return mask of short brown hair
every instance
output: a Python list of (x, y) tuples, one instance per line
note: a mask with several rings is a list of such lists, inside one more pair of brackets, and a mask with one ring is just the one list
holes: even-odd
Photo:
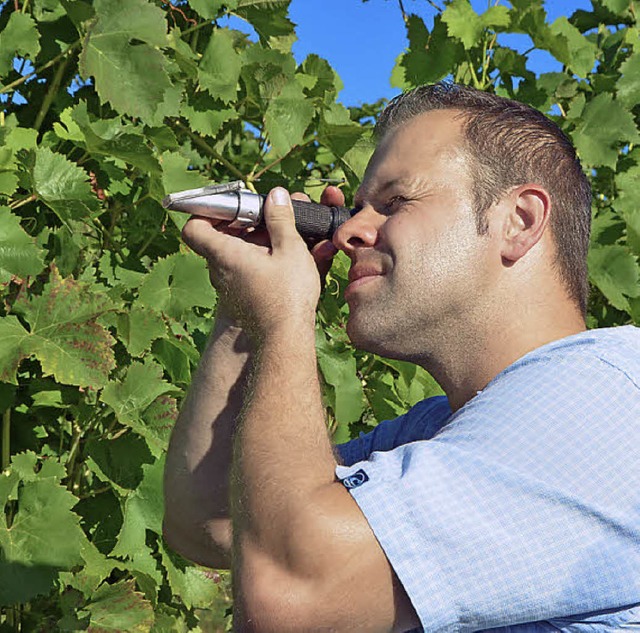
[(550, 218), (550, 224), (557, 251), (555, 262), (559, 275), (570, 296), (586, 315), (589, 288), (586, 259), (589, 243), (591, 216), (591, 189), (571, 142), (557, 125), (537, 110), (525, 104), (462, 85), (441, 82), (436, 84), (421, 86), (394, 98), (383, 111), (376, 125), (376, 134), (380, 139), (388, 132), (416, 116), (433, 110), (448, 109), (459, 111), (464, 118), (464, 133), (467, 144), (466, 150), (472, 158), (477, 178), (473, 192), (476, 209), (476, 221), (479, 235), (487, 231), (486, 214), (491, 205), (511, 187), (533, 181), (545, 187), (551, 196), (553, 206)]

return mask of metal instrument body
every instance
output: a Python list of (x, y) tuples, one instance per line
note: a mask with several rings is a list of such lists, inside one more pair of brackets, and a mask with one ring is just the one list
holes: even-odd
[[(263, 216), (263, 205), (265, 196), (249, 191), (241, 180), (219, 185), (210, 185), (197, 189), (187, 190), (167, 195), (162, 202), (165, 208), (228, 222), (231, 228), (245, 228), (264, 225)], [(312, 243), (331, 238), (335, 230), (353, 215), (353, 211), (342, 207), (331, 207), (310, 202), (293, 200), (293, 204), (296, 227), (303, 238)]]

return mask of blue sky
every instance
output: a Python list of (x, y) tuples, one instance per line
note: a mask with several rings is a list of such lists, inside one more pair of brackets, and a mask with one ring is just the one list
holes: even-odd
[[(389, 78), (396, 58), (407, 46), (406, 34), (398, 2), (394, 0), (370, 0), (364, 4), (361, 0), (292, 0), (290, 8), (291, 19), (297, 24), (298, 40), (292, 49), (299, 63), (310, 53), (315, 53), (327, 59), (340, 76), (345, 86), (339, 98), (346, 105), (355, 105), (376, 100), (382, 97), (392, 98), (399, 91), (390, 87)], [(592, 10), (591, 0), (546, 0), (545, 6), (551, 22), (561, 15), (570, 16), (577, 8)], [(415, 13), (423, 17), (428, 25), (432, 24), (434, 10), (426, 0), (402, 0), (407, 13)], [(560, 69), (551, 56), (543, 52), (534, 52), (530, 59), (530, 68), (537, 73)], [(529, 48), (531, 44), (527, 36), (510, 35), (503, 43), (521, 50)], [(491, 0), (470, 0), (475, 10), (481, 12), (486, 10)]]

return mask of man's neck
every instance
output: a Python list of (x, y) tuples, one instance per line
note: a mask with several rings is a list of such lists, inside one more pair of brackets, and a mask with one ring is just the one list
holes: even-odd
[(511, 314), (502, 318), (498, 316), (491, 320), (485, 320), (486, 326), (479, 328), (465, 326), (456, 328), (440, 338), (437, 348), (430, 350), (429, 356), (416, 361), (434, 376), (445, 392), (453, 411), (457, 410), (474, 397), (494, 378), (505, 369), (528, 353), (544, 345), (580, 332), (586, 329), (584, 321), (577, 311), (565, 310), (535, 315), (530, 311), (525, 311), (516, 318)]

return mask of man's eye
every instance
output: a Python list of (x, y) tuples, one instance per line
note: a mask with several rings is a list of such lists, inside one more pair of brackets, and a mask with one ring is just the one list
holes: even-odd
[(392, 213), (398, 210), (407, 200), (402, 196), (395, 196), (388, 200), (384, 208), (386, 213)]

